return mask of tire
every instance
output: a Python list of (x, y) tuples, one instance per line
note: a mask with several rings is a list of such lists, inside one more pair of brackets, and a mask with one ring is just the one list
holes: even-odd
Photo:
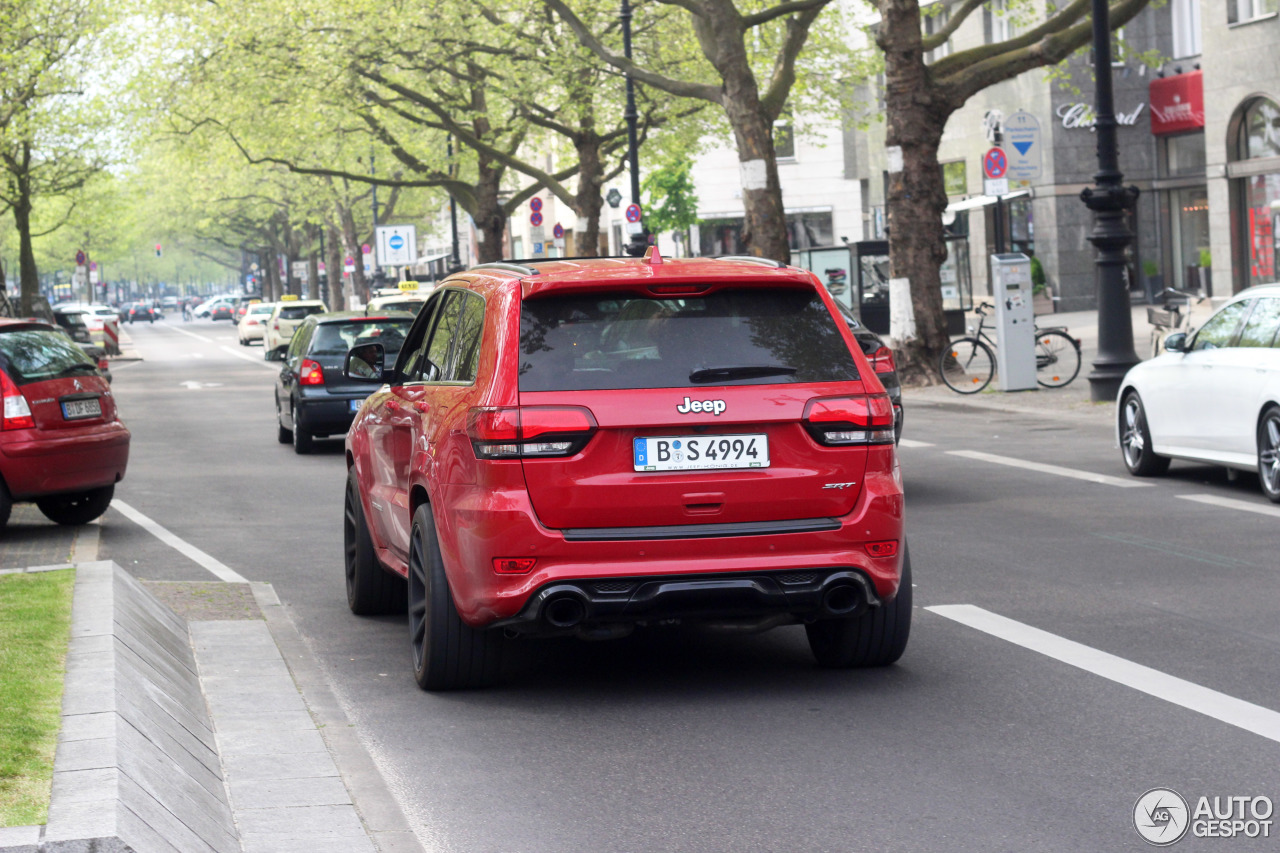
[(839, 669), (887, 666), (896, 662), (904, 652), (909, 638), (912, 616), (912, 594), (910, 558), (904, 542), (902, 574), (898, 592), (894, 599), (857, 617), (818, 620), (805, 626), (812, 653), (821, 667)]
[(6, 484), (0, 479), (0, 529), (3, 529), (7, 524), (10, 518), (13, 504), (12, 498)]
[(380, 615), (404, 612), (407, 605), (407, 586), (405, 580), (385, 569), (376, 557), (359, 494), (358, 479), (353, 465), (348, 474), (344, 512), (344, 551), (345, 583), (349, 608), (355, 615)]
[(1265, 496), (1274, 503), (1280, 503), (1280, 408), (1273, 407), (1264, 412), (1258, 427), (1258, 471), (1261, 488)]
[(945, 384), (956, 392), (964, 394), (978, 393), (987, 387), (995, 373), (996, 360), (990, 348), (983, 342), (975, 338), (966, 337), (955, 340), (944, 350), (939, 361), (939, 372)]
[(63, 495), (39, 499), (35, 503), (45, 516), (57, 524), (67, 526), (76, 526), (85, 524), (101, 516), (110, 505), (114, 492), (114, 484), (73, 495)]
[(1141, 477), (1156, 476), (1166, 472), (1171, 460), (1167, 457), (1154, 454), (1150, 432), (1145, 416), (1145, 411), (1138, 392), (1131, 390), (1125, 394), (1121, 401), (1119, 417), (1120, 444), (1125, 465), (1130, 474)]
[(302, 428), (296, 423), (296, 408), (295, 411), (295, 421), (294, 426), (291, 432), (293, 448), (296, 454), (301, 455), (305, 455), (312, 452), (314, 446), (313, 441), (313, 436)]
[(278, 395), (275, 399), (275, 407), (277, 426), (277, 439), (280, 444), (291, 444), (293, 440), (292, 431), (283, 426), (282, 416), (282, 412)]
[(410, 638), (415, 680), (422, 689), (432, 691), (475, 688), (491, 685), (496, 681), (501, 662), (502, 637), (499, 632), (466, 626), (457, 612), (447, 581), (430, 506), (423, 503), (414, 513), (410, 544), (407, 592)]
[(1078, 343), (1069, 335), (1059, 330), (1048, 330), (1037, 333), (1035, 352), (1037, 368), (1037, 383), (1044, 387), (1062, 387), (1072, 382), (1079, 372), (1081, 364), (1081, 356)]

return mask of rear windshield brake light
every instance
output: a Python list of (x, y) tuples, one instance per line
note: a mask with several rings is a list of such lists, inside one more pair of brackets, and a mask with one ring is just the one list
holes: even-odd
[(896, 370), (892, 350), (885, 346), (882, 346), (869, 356), (870, 363), (875, 373), (882, 374), (893, 372)]
[(563, 407), (533, 406), (529, 407), (475, 407), (468, 412), (467, 432), (478, 459), (510, 459), (570, 456), (580, 451), (595, 432), (597, 424), (591, 412), (583, 407)]

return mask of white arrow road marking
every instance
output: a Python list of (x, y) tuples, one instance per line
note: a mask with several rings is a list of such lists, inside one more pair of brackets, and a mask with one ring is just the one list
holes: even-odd
[(1048, 464), (1034, 462), (976, 451), (958, 450), (946, 452), (950, 455), (1044, 473), (1122, 488), (1152, 487), (1151, 483), (1143, 482)]
[(936, 446), (934, 444), (921, 441), (903, 438), (899, 440), (898, 444), (900, 447), (911, 448), (924, 448)]
[(1245, 501), (1205, 494), (1195, 494), (1193, 495), (1178, 495), (1179, 498), (1200, 503), (1276, 517), (1280, 517), (1280, 506)]
[(213, 557), (180, 538), (129, 505), (118, 499), (114, 499), (110, 506), (163, 542), (186, 556), (209, 571), (223, 581), (233, 583), (248, 583), (247, 579)]
[(928, 611), (1112, 681), (1280, 743), (1280, 713), (1233, 697), (1010, 619), (972, 605), (960, 604), (925, 607)]
[(199, 382), (201, 381), (188, 380), (179, 384), (191, 390), (198, 390), (204, 388), (209, 388), (222, 387), (222, 383)]

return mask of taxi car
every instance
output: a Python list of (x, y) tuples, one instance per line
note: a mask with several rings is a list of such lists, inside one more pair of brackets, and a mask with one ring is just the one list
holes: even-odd
[(355, 346), (347, 356), (345, 374), (378, 386), (362, 405), (346, 438), (344, 561), (348, 605), (357, 615), (407, 609), (415, 680), (429, 691), (479, 686), (495, 680), (506, 636), (620, 637), (637, 628), (686, 621), (749, 630), (802, 624), (819, 665), (836, 668), (889, 665), (899, 659), (907, 644), (911, 619), (911, 569), (904, 532), (903, 495), (894, 441), (894, 412), (883, 385), (824, 287), (807, 271), (760, 259), (663, 259), (653, 247), (645, 257), (485, 264), (447, 278), (421, 311), (396, 359), (375, 341)]
[(266, 324), (275, 307), (276, 303), (264, 302), (255, 302), (248, 306), (246, 312), (240, 319), (237, 327), (239, 343), (243, 346), (248, 346), (254, 341), (263, 341)]
[(102, 515), (112, 500), (115, 484), (123, 478), (128, 462), (130, 433), (118, 417), (114, 397), (98, 366), (57, 327), (40, 321), (0, 318), (0, 395), (4, 400), (0, 419), (0, 527), (8, 522), (14, 502), (33, 501), (42, 513), (57, 524), (82, 525)]
[(1236, 471), (1257, 472), (1262, 492), (1272, 502), (1280, 503), (1280, 283), (1248, 287), (1230, 299), (1196, 331), (1171, 333), (1165, 340), (1165, 352), (1130, 369), (1122, 381), (1117, 400), (1117, 437), (1125, 467), (1134, 476), (1162, 475), (1174, 459), (1219, 465)]
[(314, 314), (327, 313), (328, 309), (322, 300), (303, 300), (286, 295), (275, 306), (265, 322), (263, 335), (264, 355), (265, 360), (277, 360), (283, 356), (296, 329), (304, 319)]

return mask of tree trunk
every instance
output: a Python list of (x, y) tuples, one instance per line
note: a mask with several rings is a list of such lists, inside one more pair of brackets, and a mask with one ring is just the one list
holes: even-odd
[(604, 180), (604, 170), (600, 155), (600, 140), (595, 133), (586, 133), (579, 139), (576, 146), (579, 159), (578, 184), (575, 200), (575, 211), (578, 218), (574, 231), (574, 254), (581, 256), (596, 256), (599, 243), (600, 223), (603, 201), (601, 193)]
[[(369, 301), (368, 285), (364, 275), (360, 249), (359, 237), (353, 213), (349, 207), (344, 204), (338, 203), (337, 208), (342, 228), (342, 244), (346, 255), (354, 260), (354, 269), (351, 275), (352, 287), (351, 292), (354, 298), (365, 304)], [(339, 265), (340, 271), (344, 265)]]
[(20, 315), (26, 317), (32, 316), (39, 296), (39, 286), (38, 271), (34, 254), (31, 227), (32, 205), (29, 176), (23, 175), (17, 177), (17, 198), (13, 208), (15, 223), (19, 238)]
[(476, 211), (475, 222), (478, 233), (477, 255), (480, 263), (489, 263), (503, 260), (503, 239), (506, 222), (506, 215), (498, 195), (504, 168), (495, 164), (481, 153), (478, 158), (478, 180), (476, 186)]
[(344, 310), (346, 305), (343, 284), (343, 260), (341, 236), (337, 228), (331, 225), (327, 229), (327, 242), (326, 246), (327, 256), (325, 260), (328, 289), (328, 295), (327, 306), (334, 311)]
[[(891, 274), (890, 301), (910, 294), (910, 315), (893, 307), (896, 325), (897, 366), (905, 382), (938, 382), (937, 362), (948, 341), (942, 306), (940, 268), (947, 258), (942, 217), (947, 205), (943, 175), (937, 158), (942, 133), (955, 106), (941, 99), (923, 61), (920, 43), (920, 15), (917, 0), (899, 0), (884, 4), (885, 19), (878, 38), (885, 57), (887, 130), (886, 147), (892, 152), (895, 146), (901, 149), (902, 171), (890, 171), (887, 201)], [(906, 287), (896, 287), (895, 282), (904, 280)]]
[(790, 251), (785, 214), (772, 136), (772, 123), (764, 116), (753, 79), (747, 76), (731, 85), (726, 77), (725, 110), (734, 134), (740, 164), (742, 193), (745, 215), (743, 239), (752, 254), (790, 264)]

